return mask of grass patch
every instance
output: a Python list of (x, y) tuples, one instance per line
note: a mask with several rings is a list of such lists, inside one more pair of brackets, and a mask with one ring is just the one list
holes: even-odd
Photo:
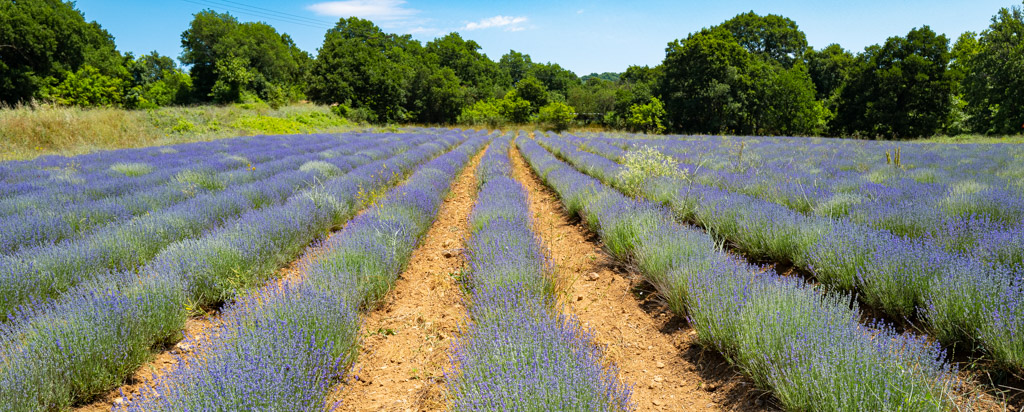
[(143, 163), (117, 163), (109, 167), (112, 171), (123, 174), (126, 176), (133, 177), (145, 175), (153, 171), (153, 166)]
[(43, 105), (0, 109), (0, 160), (25, 160), (44, 155), (75, 155), (102, 150), (156, 146), (250, 135), (273, 134), (328, 133), (348, 131), (358, 127), (347, 120), (332, 114), (328, 107), (309, 104), (299, 104), (273, 109), (266, 105), (250, 104), (220, 106), (167, 107), (147, 110), (129, 110), (114, 108), (84, 108)]

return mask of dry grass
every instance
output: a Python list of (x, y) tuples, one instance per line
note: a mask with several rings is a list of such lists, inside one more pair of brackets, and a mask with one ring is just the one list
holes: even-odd
[(225, 106), (172, 107), (149, 110), (128, 110), (112, 108), (92, 108), (62, 107), (50, 105), (24, 106), (0, 109), (0, 160), (21, 160), (49, 154), (74, 155), (100, 150), (152, 146), (260, 134), (318, 133), (350, 131), (356, 127), (345, 120), (332, 115), (327, 107), (308, 104), (301, 104), (275, 109), (257, 103)]

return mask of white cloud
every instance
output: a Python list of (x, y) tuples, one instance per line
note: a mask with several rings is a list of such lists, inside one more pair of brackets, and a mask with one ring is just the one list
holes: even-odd
[(320, 15), (336, 17), (349, 17), (353, 16), (376, 21), (388, 21), (403, 20), (417, 14), (420, 10), (405, 8), (405, 0), (346, 0), (344, 1), (331, 1), (312, 4), (306, 8)]
[(584, 13), (584, 9), (581, 9), (577, 11), (576, 14), (582, 14)]
[(521, 25), (529, 20), (525, 17), (519, 16), (521, 17), (503, 16), (500, 15), (483, 19), (478, 22), (471, 22), (466, 25), (462, 29), (466, 31), (493, 28), (504, 28), (505, 31), (520, 31), (526, 29)]
[(414, 34), (433, 35), (440, 36), (448, 33), (433, 27), (415, 26), (404, 30), (405, 34)]

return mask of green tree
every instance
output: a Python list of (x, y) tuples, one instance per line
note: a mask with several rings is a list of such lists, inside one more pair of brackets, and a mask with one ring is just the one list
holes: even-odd
[(626, 123), (631, 130), (636, 131), (641, 131), (647, 133), (660, 133), (664, 131), (665, 127), (662, 122), (666, 114), (663, 104), (658, 98), (652, 97), (648, 103), (644, 104), (634, 104), (629, 108), (629, 112)]
[(747, 104), (745, 108), (749, 113), (754, 133), (774, 135), (814, 135), (823, 133), (828, 122), (831, 118), (831, 113), (815, 97), (815, 88), (805, 65), (799, 62), (788, 68), (766, 62), (755, 62), (750, 69), (751, 88), (747, 95)]
[[(57, 0), (20, 0), (0, 2), (0, 81), (0, 103), (11, 104), (24, 103), (41, 96), (40, 92), (43, 86), (60, 84), (67, 76), (76, 76), (70, 83), (75, 83), (84, 78), (94, 78), (99, 75), (124, 81), (127, 75), (123, 57), (116, 49), (113, 37), (96, 22), (87, 22), (81, 12), (74, 7), (74, 3)], [(92, 68), (82, 70), (86, 64)]]
[(581, 83), (578, 77), (572, 72), (563, 68), (557, 64), (550, 63), (544, 64), (534, 64), (530, 71), (530, 76), (535, 78), (541, 82), (548, 92), (558, 93), (563, 96), (567, 93), (570, 87)]
[(591, 77), (581, 85), (571, 86), (566, 95), (566, 103), (572, 107), (576, 108), (579, 120), (586, 122), (595, 122), (604, 123), (606, 115), (615, 111), (616, 93), (619, 88), (614, 82)]
[(528, 54), (519, 53), (514, 50), (510, 50), (509, 52), (501, 57), (498, 63), (500, 69), (507, 74), (513, 85), (518, 84), (519, 81), (527, 77), (531, 72), (534, 64)]
[(502, 117), (509, 122), (517, 124), (523, 124), (528, 123), (533, 112), (532, 106), (530, 102), (519, 97), (515, 90), (512, 90), (503, 98), (498, 101), (498, 110)]
[(854, 55), (837, 44), (831, 44), (820, 51), (809, 48), (804, 55), (808, 72), (816, 90), (816, 96), (818, 100), (826, 100), (837, 94), (839, 89), (849, 81), (850, 73), (856, 64), (856, 59)]
[(932, 135), (940, 129), (949, 112), (952, 82), (946, 71), (950, 58), (948, 39), (943, 35), (938, 35), (927, 26), (911, 30), (906, 37), (891, 37), (881, 46), (870, 46), (858, 58), (858, 65), (852, 74), (850, 82), (843, 89), (835, 120), (840, 131), (849, 134), (858, 134), (870, 137), (910, 138)]
[(411, 88), (412, 92), (410, 112), (415, 113), (415, 120), (420, 123), (439, 124), (450, 124), (455, 122), (465, 106), (466, 98), (466, 91), (460, 84), (460, 80), (452, 69), (448, 67), (433, 67), (425, 64), (419, 66), (415, 79)]
[(512, 85), (511, 78), (493, 61), (484, 54), (479, 52), (480, 45), (472, 40), (464, 40), (458, 33), (454, 32), (429, 42), (424, 47), (431, 64), (451, 69), (464, 87), (468, 89), (466, 93), (474, 99), (482, 98), (493, 95), (495, 88), (505, 90)]
[(532, 113), (538, 112), (539, 108), (545, 105), (549, 102), (548, 90), (544, 84), (534, 77), (530, 76), (523, 79), (517, 83), (514, 89), (515, 95), (524, 100), (530, 103)]
[(702, 133), (743, 132), (749, 130), (744, 107), (745, 92), (749, 82), (746, 72), (751, 63), (751, 55), (736, 40), (729, 31), (719, 27), (699, 31), (691, 34), (685, 39), (669, 43), (663, 65), (664, 75), (659, 94), (665, 99), (666, 119), (667, 126), (674, 131)]
[(324, 42), (311, 69), (307, 94), (312, 101), (323, 104), (346, 104), (356, 108), (364, 108), (372, 111), (372, 118), (379, 122), (395, 122), (408, 120), (410, 114), (406, 107), (411, 90), (411, 81), (416, 77), (415, 60), (422, 47), (410, 37), (384, 33), (370, 21), (352, 17), (340, 21), (326, 33)]
[(612, 82), (616, 82), (620, 79), (621, 73), (609, 72), (604, 72), (602, 73), (593, 73), (586, 75), (580, 77), (580, 80), (584, 83), (592, 79), (597, 79)]
[(766, 16), (761, 16), (751, 11), (736, 16), (724, 22), (720, 26), (731, 33), (741, 45), (751, 53), (779, 63), (786, 67), (790, 67), (795, 62), (801, 59), (807, 47), (807, 41), (805, 35), (794, 21), (786, 17), (770, 14)]
[(536, 122), (545, 125), (550, 129), (559, 132), (566, 131), (576, 118), (576, 110), (572, 107), (564, 103), (558, 102), (553, 102), (540, 108), (536, 118)]
[(950, 79), (952, 86), (950, 109), (942, 127), (944, 133), (951, 135), (961, 134), (970, 132), (972, 127), (977, 125), (972, 121), (971, 112), (965, 94), (965, 84), (967, 76), (971, 74), (970, 67), (979, 50), (979, 45), (977, 34), (973, 32), (965, 32), (960, 35), (951, 49), (949, 66), (947, 74)]
[(278, 33), (273, 27), (261, 22), (240, 22), (230, 14), (205, 10), (195, 14), (188, 29), (183, 32), (181, 40), (183, 51), (181, 58), (182, 63), (191, 65), (190, 73), (194, 86), (196, 100), (225, 102), (236, 101), (249, 94), (265, 100), (278, 100), (289, 97), (298, 97), (288, 92), (297, 89), (308, 68), (308, 56), (296, 47), (290, 37)]
[[(968, 104), (966, 109), (971, 117), (969, 121), (975, 131), (993, 134), (1013, 134), (1020, 133), (1024, 127), (1024, 9), (1017, 6), (1009, 8), (1002, 8), (992, 18), (989, 27), (981, 33), (976, 46), (965, 46), (961, 48), (976, 48), (975, 51), (961, 50), (969, 56), (963, 63), (967, 67), (963, 82), (964, 97)], [(963, 56), (958, 56), (954, 66), (959, 65)]]

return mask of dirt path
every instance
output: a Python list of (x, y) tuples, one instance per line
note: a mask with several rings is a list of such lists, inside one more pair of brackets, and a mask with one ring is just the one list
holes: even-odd
[(381, 307), (366, 316), (361, 334), (364, 338), (359, 357), (352, 370), (354, 378), (336, 388), (328, 400), (329, 405), (341, 400), (341, 409), (359, 411), (404, 411), (439, 410), (444, 408), (444, 386), (443, 371), (449, 364), (448, 353), (449, 341), (468, 320), (462, 293), (454, 275), (462, 271), (465, 264), (461, 251), (464, 239), (469, 236), (468, 217), (474, 204), (476, 188), (475, 171), (482, 156), (480, 152), (468, 165), (455, 181), (449, 194), (442, 204), (437, 219), (411, 257), (408, 268), (401, 276)]
[(556, 282), (563, 286), (564, 307), (567, 313), (575, 315), (594, 335), (597, 342), (606, 346), (607, 361), (616, 363), (620, 371), (619, 378), (633, 387), (632, 398), (638, 410), (662, 410), (683, 411), (706, 410), (760, 410), (773, 409), (771, 397), (756, 389), (715, 353), (702, 350), (696, 342), (696, 333), (652, 296), (653, 290), (638, 275), (628, 272), (600, 247), (598, 238), (577, 221), (567, 216), (556, 194), (544, 185), (529, 168), (524, 159), (513, 144), (511, 156), (515, 178), (526, 186), (535, 231), (549, 251), (556, 266)]

